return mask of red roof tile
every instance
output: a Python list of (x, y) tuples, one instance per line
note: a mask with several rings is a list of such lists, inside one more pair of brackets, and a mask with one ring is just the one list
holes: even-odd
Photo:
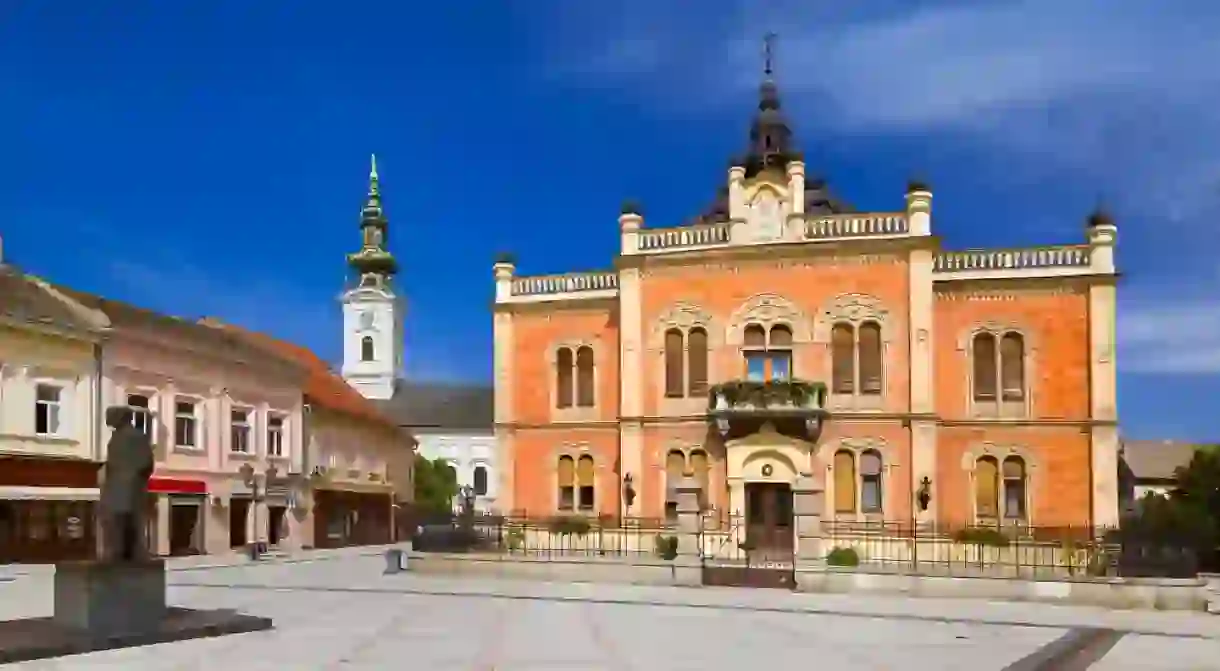
[(307, 348), (208, 318), (200, 322), (214, 328), (219, 328), (240, 336), (253, 344), (281, 357), (297, 361), (307, 369), (307, 377), (304, 391), (307, 400), (311, 405), (359, 419), (371, 422), (407, 435), (396, 423), (381, 412), (374, 402), (366, 398), (353, 388), (321, 359)]

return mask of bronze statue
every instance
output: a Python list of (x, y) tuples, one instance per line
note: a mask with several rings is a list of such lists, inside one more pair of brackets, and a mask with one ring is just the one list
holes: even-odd
[(100, 516), (103, 545), (102, 559), (110, 561), (133, 561), (147, 556), (147, 545), (145, 539), (145, 515), (147, 503), (148, 481), (154, 469), (154, 455), (150, 438), (132, 424), (133, 412), (129, 407), (115, 406), (106, 409), (106, 424), (114, 430), (108, 444), (100, 500)]

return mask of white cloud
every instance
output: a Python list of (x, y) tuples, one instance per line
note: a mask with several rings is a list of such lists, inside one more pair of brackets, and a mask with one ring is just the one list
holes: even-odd
[[(803, 126), (814, 125), (819, 134), (920, 136), (929, 143), (962, 142), (984, 147), (998, 165), (1017, 167), (1104, 197), (1119, 212), (1122, 263), (1133, 274), (1120, 293), (1120, 367), (1129, 372), (1220, 373), (1220, 301), (1220, 277), (1209, 276), (1220, 248), (1220, 228), (1214, 221), (1220, 202), (1220, 6), (1196, 0), (1173, 2), (1086, 0), (971, 0), (967, 2), (876, 2), (867, 9), (778, 0), (758, 15), (758, 4), (741, 1), (722, 6), (722, 15), (692, 25), (689, 15), (667, 15), (655, 5), (627, 3), (634, 20), (619, 19), (601, 31), (589, 16), (581, 47), (567, 53), (570, 73), (617, 86), (600, 88), (618, 95), (647, 95), (654, 101), (690, 111), (718, 103), (735, 111), (759, 80), (759, 36), (772, 29), (780, 31), (778, 56), (781, 91)], [(583, 53), (597, 66), (586, 70), (569, 64)], [(1184, 299), (1181, 287), (1211, 286), (1210, 294), (1200, 289)]]
[(1118, 362), (1121, 370), (1138, 373), (1189, 374), (1220, 375), (1220, 301), (1203, 299), (1169, 303), (1132, 304), (1120, 311), (1119, 324), (1120, 349)]

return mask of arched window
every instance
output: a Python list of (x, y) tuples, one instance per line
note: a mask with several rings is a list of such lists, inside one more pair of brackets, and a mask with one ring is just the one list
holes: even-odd
[(832, 329), (831, 345), (832, 351), (832, 388), (834, 394), (853, 394), (855, 390), (855, 367), (854, 363), (855, 345), (855, 330), (850, 324), (840, 323), (834, 325)]
[(999, 502), (999, 466), (995, 457), (983, 456), (977, 460), (974, 474), (975, 480), (976, 513), (979, 518), (994, 519), (998, 516)]
[[(999, 401), (1020, 406), (1026, 397), (1025, 345), (1023, 336), (1019, 333), (1010, 331), (999, 335), (988, 332), (982, 332), (975, 335), (972, 341), (973, 398), (976, 403), (993, 403)], [(1000, 411), (998, 406), (983, 406), (980, 410)]]
[(672, 398), (678, 398), (684, 396), (685, 379), (683, 367), (684, 361), (684, 340), (682, 332), (677, 328), (666, 331), (664, 344), (665, 378), (665, 396)]
[(854, 513), (857, 509), (857, 503), (855, 461), (853, 453), (847, 450), (841, 450), (835, 453), (833, 462), (834, 482), (834, 504), (836, 513)]
[(882, 482), (882, 471), (883, 463), (881, 454), (874, 450), (867, 450), (860, 455), (861, 509), (865, 513), (880, 513), (883, 509)]
[(690, 397), (698, 397), (708, 393), (708, 360), (709, 352), (707, 331), (700, 327), (690, 329), (687, 339), (688, 359), (687, 373), (688, 377), (688, 389)]
[(672, 523), (677, 521), (678, 509), (678, 497), (677, 488), (685, 472), (685, 456), (681, 450), (671, 450), (666, 454), (665, 469), (666, 480), (665, 485), (665, 512), (666, 520)]
[(594, 407), (595, 400), (594, 352), (590, 346), (583, 346), (578, 349), (576, 357), (577, 397), (576, 402), (578, 407)]
[(361, 360), (365, 362), (376, 361), (374, 339), (370, 336), (365, 336), (361, 338)]
[(869, 321), (861, 324), (858, 330), (857, 352), (861, 393), (868, 395), (878, 395), (882, 394), (883, 374), (881, 328), (878, 323)]
[(786, 325), (778, 324), (771, 327), (769, 332), (759, 325), (751, 324), (744, 329), (743, 351), (745, 358), (747, 380), (756, 381), (783, 380), (792, 378), (793, 371), (793, 361), (792, 352), (793, 338), (791, 328)]
[(558, 509), (562, 511), (569, 511), (573, 509), (575, 497), (575, 461), (571, 456), (559, 456), (557, 467), (558, 497)]
[(565, 347), (557, 350), (556, 363), (556, 408), (572, 408), (574, 388), (573, 379), (574, 359), (572, 350)]
[(595, 470), (593, 457), (586, 455), (582, 455), (577, 462), (578, 502), (578, 508), (583, 511), (589, 511), (594, 508), (595, 500)]
[(979, 333), (973, 339), (972, 346), (973, 368), (973, 393), (975, 401), (995, 401), (997, 394), (997, 349), (995, 336), (990, 333)]
[(1024, 345), (1023, 338), (1019, 333), (1009, 332), (1004, 335), (1000, 343), (1000, 373), (1002, 400), (1007, 401), (1022, 401), (1024, 397), (1025, 380), (1024, 369)]
[(705, 510), (709, 505), (710, 465), (708, 454), (702, 450), (694, 450), (690, 455), (691, 471), (699, 487), (698, 499), (699, 505), (701, 510)]
[(1003, 489), (1004, 517), (1009, 520), (1018, 521), (1026, 519), (1026, 506), (1027, 482), (1025, 462), (1018, 456), (1008, 456), (1003, 463)]
[(473, 483), (474, 491), (477, 496), (485, 496), (488, 492), (488, 475), (486, 467), (480, 465), (475, 467), (473, 474)]

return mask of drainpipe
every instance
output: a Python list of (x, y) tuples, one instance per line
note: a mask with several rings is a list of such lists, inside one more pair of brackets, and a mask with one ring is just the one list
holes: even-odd
[(103, 341), (99, 340), (93, 344), (94, 371), (95, 377), (93, 393), (94, 418), (91, 442), (91, 448), (92, 460), (96, 462), (102, 461), (101, 451), (102, 447), (102, 442), (101, 438), (104, 432), (104, 373)]

